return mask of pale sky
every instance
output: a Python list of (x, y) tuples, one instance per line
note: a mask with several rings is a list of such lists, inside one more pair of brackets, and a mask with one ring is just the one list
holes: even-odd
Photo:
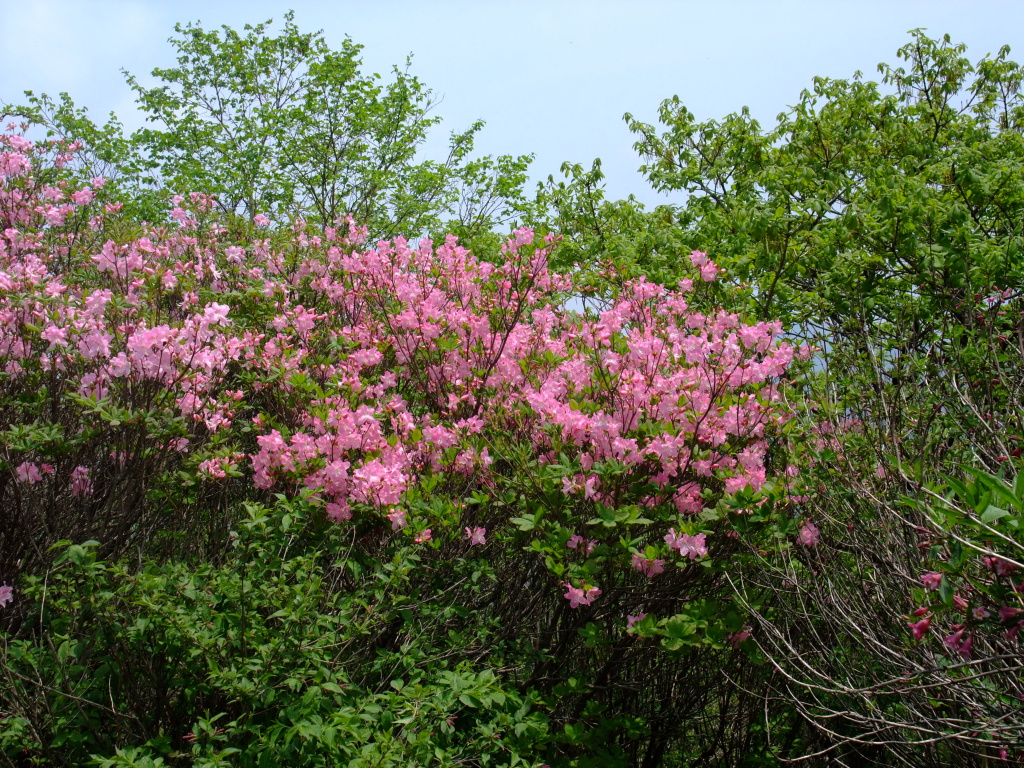
[(444, 99), (435, 112), (446, 120), (438, 132), (438, 147), (449, 130), (465, 128), (478, 117), (488, 122), (476, 145), (480, 153), (537, 155), (531, 172), (535, 181), (556, 173), (563, 160), (588, 164), (601, 157), (611, 198), (633, 194), (650, 205), (666, 200), (648, 189), (636, 171), (641, 162), (632, 149), (634, 139), (621, 119), (625, 111), (653, 123), (659, 103), (675, 93), (698, 119), (719, 118), (746, 105), (764, 125), (796, 100), (815, 75), (848, 78), (857, 70), (876, 80), (878, 62), (897, 63), (896, 50), (908, 41), (910, 28), (925, 27), (933, 38), (949, 33), (955, 42), (965, 42), (972, 62), (1008, 43), (1018, 61), (1024, 54), (1024, 2), (988, 0), (788, 1), (621, 2), (616, 0), (487, 2), (355, 0), (274, 2), (221, 0), (162, 2), (153, 0), (0, 0), (0, 38), (5, 66), (0, 82), (0, 101), (17, 103), (24, 89), (56, 95), (65, 90), (99, 122), (113, 109), (130, 129), (142, 124), (120, 70), (125, 68), (145, 82), (151, 69), (174, 65), (174, 49), (167, 41), (176, 22), (201, 21), (205, 29), (278, 19), (292, 7), (301, 31), (323, 30), (330, 45), (348, 36), (363, 46), (364, 70), (385, 73), (413, 53), (413, 73)]

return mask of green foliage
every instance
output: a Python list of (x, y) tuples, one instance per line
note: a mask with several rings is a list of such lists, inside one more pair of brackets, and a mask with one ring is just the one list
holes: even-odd
[(680, 224), (740, 280), (750, 282), (759, 314), (795, 323), (826, 320), (835, 324), (902, 319), (909, 301), (927, 315), (938, 301), (977, 286), (1007, 287), (1021, 280), (1020, 237), (1024, 186), (1021, 181), (1020, 67), (1007, 59), (1008, 48), (973, 67), (963, 55), (965, 46), (932, 40), (917, 31), (912, 42), (899, 51), (909, 69), (880, 65), (882, 83), (817, 78), (772, 130), (765, 130), (745, 111), (702, 124), (675, 98), (662, 104), (659, 117), (668, 130), (659, 137), (652, 127), (626, 117), (640, 139), (635, 147), (647, 160), (644, 170), (656, 190), (686, 192), (690, 197), (680, 211)]
[[(140, 569), (97, 559), (97, 542), (58, 545), (59, 554), (46, 578), (26, 578), (21, 598), (31, 605), (19, 629), (3, 637), (0, 707), (0, 756), (33, 764), (86, 764), (90, 754), (97, 766), (223, 765), (368, 766), (459, 765), (467, 758), (492, 766), (537, 765), (549, 737), (546, 717), (535, 696), (505, 685), (493, 669), (451, 656), (447, 631), (460, 612), (454, 603), (411, 600), (409, 587), (418, 559), (403, 548), (381, 565), (359, 557), (337, 527), (314, 521), (305, 502), (280, 500), (270, 508), (249, 504), (222, 562), (146, 564)], [(416, 629), (409, 641), (397, 641), (406, 626)]]
[(1024, 617), (1024, 603), (1014, 590), (1014, 578), (1024, 566), (1024, 472), (1008, 478), (966, 466), (963, 478), (948, 476), (919, 496), (905, 499), (908, 506), (923, 513), (930, 527), (937, 532), (935, 545), (929, 548), (930, 568), (943, 576), (933, 601), (921, 593), (921, 601), (930, 604), (937, 612), (951, 615), (955, 624), (962, 606), (954, 606), (954, 597), (963, 594), (970, 602), (966, 613), (971, 631), (996, 636), (1007, 630), (1015, 638), (1019, 630), (1018, 621)]
[(349, 213), (376, 238), (416, 235), (448, 229), (472, 241), (517, 219), (528, 205), (522, 191), (530, 156), (472, 157), (474, 138), (484, 125), (482, 121), (451, 135), (445, 160), (421, 160), (420, 152), (429, 133), (442, 119), (429, 114), (437, 104), (431, 91), (405, 69), (394, 68), (390, 82), (361, 72), (360, 46), (346, 37), (336, 49), (328, 45), (322, 33), (301, 33), (289, 11), (277, 36), (272, 34), (271, 22), (210, 32), (195, 24), (176, 25), (177, 66), (152, 70), (160, 84), (147, 88), (133, 75), (126, 75), (149, 126), (126, 137), (113, 114), (105, 126), (98, 126), (63, 93), (59, 102), (27, 92), (26, 106), (5, 106), (3, 110), (44, 126), (51, 137), (82, 141), (85, 151), (75, 167), (81, 177), (107, 176), (133, 197), (133, 214), (151, 221), (163, 220), (167, 191), (212, 193), (222, 210), (249, 218), (262, 213), (283, 222), (298, 215), (328, 226)]
[[(560, 258), (591, 280), (591, 294), (604, 297), (640, 274), (667, 284), (686, 275), (690, 250), (706, 251), (726, 272), (713, 298), (747, 316), (782, 320), (790, 336), (813, 343), (818, 350), (796, 405), (803, 411), (802, 428), (789, 434), (791, 455), (803, 457), (807, 500), (775, 509), (763, 500), (750, 519), (735, 518), (738, 531), (767, 526), (730, 581), (738, 604), (755, 618), (751, 638), (786, 677), (784, 685), (768, 677), (754, 686), (770, 701), (788, 700), (803, 723), (820, 724), (823, 743), (795, 728), (768, 748), (829, 749), (841, 759), (916, 764), (971, 764), (977, 754), (994, 755), (1016, 726), (971, 736), (961, 733), (958, 717), (1010, 723), (1008, 703), (1019, 691), (1012, 639), (1001, 637), (1010, 625), (996, 617), (996, 608), (1019, 605), (1006, 562), (1020, 562), (1015, 507), (1005, 498), (1004, 469), (1021, 457), (1024, 424), (1021, 417), (1024, 172), (1022, 68), (1009, 59), (1008, 47), (972, 65), (963, 46), (916, 32), (899, 53), (903, 66), (880, 65), (881, 81), (817, 79), (773, 125), (764, 128), (745, 109), (718, 120), (698, 120), (676, 96), (660, 106), (660, 130), (626, 115), (653, 189), (682, 196), (682, 202), (646, 211), (634, 200), (606, 201), (599, 161), (591, 170), (565, 165), (563, 182), (550, 179), (537, 198), (542, 215), (566, 238)], [(808, 515), (822, 527), (824, 547), (786, 547)], [(935, 610), (931, 634), (918, 644), (909, 632), (923, 601)], [(906, 669), (918, 669), (944, 696), (894, 683)], [(930, 569), (944, 574), (941, 588), (926, 600), (919, 576)], [(673, 623), (669, 643), (681, 644), (696, 625), (691, 617)], [(967, 636), (974, 637), (971, 664), (957, 651)], [(988, 618), (975, 620), (961, 606), (988, 611)], [(636, 626), (643, 633), (656, 626), (647, 618)]]
[(610, 201), (605, 198), (602, 184), (604, 177), (600, 159), (595, 159), (589, 172), (578, 164), (565, 163), (560, 167), (564, 180), (556, 181), (554, 176), (549, 176), (546, 184), (539, 187), (531, 223), (538, 228), (549, 228), (563, 238), (562, 246), (556, 254), (555, 266), (561, 269), (574, 268), (578, 270), (586, 293), (598, 295), (609, 285), (621, 287), (624, 282), (642, 274), (654, 282), (671, 285), (686, 274), (687, 266), (679, 262), (679, 256), (700, 245), (687, 246), (691, 241), (676, 224), (674, 212), (666, 206), (649, 213), (631, 196), (625, 200)]
[[(759, 646), (789, 677), (784, 691), (808, 722), (820, 723), (835, 748), (869, 761), (900, 760), (925, 764), (968, 764), (978, 752), (993, 753), (1013, 729), (960, 735), (958, 719), (984, 710), (986, 722), (1006, 722), (1019, 675), (995, 609), (1015, 601), (1008, 578), (996, 579), (980, 557), (1020, 559), (1014, 514), (995, 472), (1020, 455), (1021, 306), (1024, 181), (1022, 69), (1008, 58), (1008, 48), (973, 65), (950, 39), (931, 40), (918, 30), (899, 52), (905, 67), (880, 66), (882, 83), (820, 78), (767, 130), (744, 110), (719, 120), (699, 121), (675, 97), (661, 104), (662, 133), (627, 116), (653, 188), (688, 196), (671, 214), (682, 253), (694, 246), (712, 254), (740, 292), (727, 294), (737, 308), (760, 318), (782, 318), (790, 334), (819, 348), (800, 403), (805, 413), (807, 512), (823, 524), (825, 548), (766, 556), (759, 567), (754, 559), (736, 597), (754, 613)], [(920, 620), (921, 601), (943, 607), (920, 645), (907, 626)], [(893, 682), (911, 668), (942, 689), (942, 697)], [(901, 734), (897, 744), (871, 748), (868, 722)], [(926, 600), (919, 576), (930, 569), (945, 574), (933, 602)], [(664, 269), (650, 254), (637, 267)], [(975, 608), (989, 613), (985, 620), (972, 618)]]

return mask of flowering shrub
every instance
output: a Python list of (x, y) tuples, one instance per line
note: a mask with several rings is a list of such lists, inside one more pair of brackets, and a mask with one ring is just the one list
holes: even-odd
[[(704, 253), (691, 255), (695, 276), (670, 289), (641, 280), (626, 284), (597, 314), (568, 310), (573, 281), (547, 268), (557, 238), (518, 229), (501, 249), (500, 263), (481, 262), (454, 240), (365, 244), (365, 232), (351, 221), (315, 233), (300, 219), (283, 232), (219, 219), (208, 196), (176, 196), (166, 223), (140, 225), (120, 218), (118, 203), (104, 199), (102, 179), (81, 190), (61, 181), (59, 169), (73, 147), (33, 144), (14, 134), (4, 137), (0, 199), (0, 403), (8, 427), (0, 460), (0, 506), (13, 511), (0, 532), (0, 574), (10, 582), (51, 568), (48, 546), (62, 540), (97, 540), (106, 559), (136, 550), (157, 557), (231, 557), (232, 530), (247, 503), (301, 503), (311, 514), (281, 516), (284, 533), (329, 524), (347, 544), (348, 589), (358, 589), (359, 577), (394, 562), (418, 562), (424, 574), (456, 573), (468, 563), (474, 584), (493, 562), (496, 589), (516, 588), (477, 603), (480, 616), (532, 615), (551, 628), (524, 669), (542, 687), (551, 664), (578, 641), (613, 666), (624, 663), (625, 641), (653, 650), (706, 646), (726, 655), (750, 634), (724, 594), (721, 573), (743, 551), (739, 532), (753, 537), (772, 509), (783, 510), (792, 475), (780, 438), (791, 416), (783, 400), (785, 375), (798, 350), (781, 338), (778, 323), (747, 324), (737, 315), (709, 308), (700, 291), (721, 272)], [(606, 742), (600, 730), (638, 727), (606, 716), (601, 726), (571, 732), (573, 750)], [(553, 707), (567, 722), (592, 715), (587, 693), (574, 712)], [(506, 623), (500, 636), (517, 648), (524, 636)], [(3, 616), (20, 610), (16, 594)]]
[(928, 527), (919, 527), (927, 557), (939, 570), (925, 572), (919, 575), (923, 588), (913, 596), (924, 604), (913, 611), (916, 622), (907, 622), (916, 640), (925, 640), (933, 618), (942, 617), (950, 632), (941, 639), (955, 661), (974, 658), (975, 637), (983, 643), (982, 652), (988, 655), (1012, 655), (1024, 622), (1024, 580), (1021, 576), (1023, 542), (1020, 533), (1022, 513), (1024, 509), (1024, 475), (1018, 475), (1011, 481), (974, 469), (968, 481), (951, 478), (912, 505), (928, 515)]
[[(3, 499), (17, 511), (14, 534), (90, 535), (112, 549), (150, 534), (182, 500), (171, 497), (171, 486), (182, 483), (196, 498), (245, 497), (267, 490), (307, 494), (341, 525), (388, 520), (392, 531), (457, 535), (464, 527), (471, 545), (484, 545), (486, 531), (509, 527), (482, 499), (539, 485), (516, 520), (521, 531), (534, 532), (556, 578), (585, 582), (614, 567), (629, 567), (632, 556), (705, 557), (715, 534), (699, 514), (721, 495), (765, 486), (770, 437), (789, 417), (777, 386), (795, 353), (775, 324), (748, 325), (727, 312), (704, 314), (689, 309), (690, 280), (673, 291), (638, 280), (598, 315), (580, 315), (561, 306), (572, 284), (546, 267), (552, 236), (537, 244), (530, 230), (521, 230), (502, 248), (502, 264), (481, 263), (451, 239), (436, 247), (427, 239), (412, 247), (401, 239), (361, 251), (364, 235), (354, 224), (313, 235), (298, 220), (286, 238), (228, 242), (225, 230), (209, 220), (210, 198), (176, 196), (171, 225), (150, 228), (122, 243), (112, 238), (116, 203), (99, 210), (94, 191), (47, 185), (31, 170), (42, 150), (16, 135), (5, 137), (0, 328), (4, 402), (10, 424)], [(565, 550), (578, 528), (596, 532), (583, 557), (570, 561)], [(717, 274), (712, 262), (696, 252), (692, 261), (707, 282)], [(15, 567), (27, 554), (7, 545), (4, 566)]]
[[(792, 551), (765, 560), (766, 571), (758, 577), (749, 561), (743, 578), (765, 610), (753, 610), (753, 643), (784, 672), (784, 694), (809, 722), (817, 722), (828, 735), (822, 746), (872, 759), (884, 749), (892, 759), (918, 765), (970, 765), (979, 755), (1020, 761), (1020, 702), (1024, 696), (1020, 647), (1024, 618), (1024, 540), (1021, 535), (1024, 509), (1024, 475), (1021, 471), (1021, 293), (988, 284), (975, 293), (949, 292), (928, 320), (936, 325), (923, 352), (909, 352), (902, 342), (869, 364), (860, 354), (840, 355), (833, 345), (818, 382), (823, 386), (804, 401), (817, 421), (809, 436), (811, 460), (802, 472), (815, 522), (806, 522)], [(880, 371), (892, 382), (885, 388), (873, 389)], [(773, 584), (776, 600), (766, 600), (760, 586)]]

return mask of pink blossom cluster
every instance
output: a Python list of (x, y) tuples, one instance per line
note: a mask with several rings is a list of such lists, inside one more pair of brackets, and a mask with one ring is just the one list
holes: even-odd
[[(547, 267), (556, 240), (520, 228), (503, 244), (498, 264), (477, 259), (454, 239), (366, 243), (366, 231), (348, 219), (315, 234), (301, 219), (276, 233), (257, 215), (250, 238), (230, 243), (212, 215), (213, 200), (203, 195), (176, 196), (166, 220), (125, 242), (114, 234), (119, 204), (105, 201), (102, 178), (80, 189), (37, 183), (32, 171), (41, 151), (18, 135), (0, 139), (0, 360), (5, 396), (55, 382), (77, 407), (63, 427), (70, 435), (100, 423), (134, 431), (134, 441), (75, 456), (45, 456), (45, 448), (14, 457), (10, 469), (28, 503), (45, 504), (44, 486), (78, 505), (110, 490), (109, 474), (135, 471), (149, 455), (205, 484), (222, 483), (229, 476), (251, 478), (251, 494), (303, 494), (335, 521), (370, 518), (394, 535), (425, 543), (448, 531), (478, 546), (507, 522), (491, 510), (467, 522), (409, 502), (430, 480), (463, 493), (511, 486), (530, 494), (508, 446), (522, 446), (536, 458), (555, 498), (563, 537), (604, 509), (640, 508), (646, 517), (640, 536), (684, 560), (707, 556), (706, 533), (676, 534), (710, 499), (765, 487), (771, 436), (792, 416), (782, 397), (786, 373), (797, 352), (775, 323), (748, 323), (735, 314), (691, 308), (693, 280), (670, 289), (641, 279), (626, 285), (597, 315), (566, 309), (573, 281)], [(651, 579), (665, 571), (666, 558), (641, 556), (600, 533), (570, 536), (566, 545), (608, 568), (635, 569)], [(715, 281), (722, 272), (704, 253), (694, 252), (689, 260), (703, 282)], [(567, 585), (571, 606), (590, 605), (602, 590)], [(801, 535), (807, 547), (817, 542), (817, 530), (808, 523)], [(614, 558), (590, 558), (599, 543), (609, 544)]]
[(18, 482), (29, 485), (41, 482), (43, 480), (43, 476), (53, 474), (54, 468), (48, 464), (38, 464), (26, 461), (18, 465), (15, 472)]
[(970, 658), (973, 641), (973, 636), (964, 625), (954, 625), (952, 633), (944, 638), (943, 642), (949, 649), (966, 658)]
[(801, 529), (798, 535), (797, 539), (800, 544), (807, 547), (812, 547), (818, 544), (820, 537), (820, 531), (809, 519)]
[(588, 557), (591, 555), (599, 542), (596, 540), (586, 538), (578, 534), (573, 534), (566, 543), (566, 548), (582, 551)]
[(92, 482), (90, 478), (90, 471), (86, 466), (79, 465), (70, 473), (71, 487), (71, 493), (72, 497), (82, 497), (92, 495)]
[(691, 560), (700, 557), (707, 555), (706, 540), (706, 534), (689, 535), (685, 534), (677, 534), (674, 528), (664, 537), (666, 543), (670, 549), (675, 549), (681, 557), (689, 557)]
[(229, 474), (238, 474), (239, 463), (244, 457), (242, 453), (236, 452), (229, 455), (215, 457), (202, 462), (198, 466), (198, 470), (200, 477), (211, 479), (223, 479), (229, 476)]
[(471, 546), (484, 545), (486, 542), (486, 529), (482, 527), (477, 526), (472, 528), (468, 527), (464, 528), (466, 537), (469, 541)]
[(941, 584), (942, 576), (939, 572), (928, 572), (921, 575), (921, 581), (927, 590), (938, 590)]
[(654, 577), (664, 572), (664, 567), (665, 561), (662, 559), (657, 559), (647, 558), (639, 554), (634, 554), (631, 559), (631, 563), (633, 567), (649, 579)]
[(563, 584), (567, 591), (564, 596), (570, 602), (570, 607), (575, 609), (581, 605), (590, 606), (592, 603), (602, 592), (599, 588), (595, 587), (584, 588), (580, 587), (575, 587), (568, 583)]

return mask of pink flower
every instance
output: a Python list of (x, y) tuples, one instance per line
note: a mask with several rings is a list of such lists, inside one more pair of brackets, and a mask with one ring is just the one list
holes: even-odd
[(632, 566), (650, 579), (664, 572), (664, 560), (660, 559), (649, 559), (639, 554), (632, 555)]
[(973, 641), (973, 635), (968, 635), (967, 639), (962, 643), (958, 650), (957, 648), (958, 653), (966, 658), (970, 658)]
[(19, 465), (16, 469), (18, 481), (22, 483), (33, 484), (42, 481), (42, 475), (39, 466), (33, 463), (26, 461)]
[(232, 466), (229, 460), (221, 457), (217, 457), (208, 460), (201, 463), (198, 468), (198, 472), (200, 476), (213, 479), (222, 479), (227, 477), (227, 470)]
[(631, 628), (638, 622), (643, 620), (648, 614), (642, 612), (637, 615), (627, 615), (627, 629)]
[(819, 543), (820, 531), (811, 521), (805, 523), (798, 535), (798, 543), (808, 547), (812, 547)]
[(349, 520), (353, 517), (346, 503), (331, 502), (326, 505), (326, 512), (329, 517), (336, 522), (341, 522)]
[(13, 601), (13, 588), (5, 583), (0, 588), (0, 607), (3, 607)]
[(1002, 558), (986, 557), (982, 559), (986, 567), (993, 571), (999, 576), (1005, 576), (1011, 574), (1016, 570), (1016, 566), (1012, 563)]
[(269, 218), (263, 214), (258, 214), (253, 217), (253, 223), (259, 227), (266, 227), (270, 222)]
[(1019, 616), (1024, 615), (1024, 609), (1015, 608), (1007, 606), (1001, 606), (998, 611), (1001, 623), (1013, 620)]
[(432, 531), (428, 528), (416, 535), (414, 539), (415, 543), (424, 543), (432, 540)]
[(85, 205), (93, 201), (95, 193), (89, 188), (84, 188), (71, 194), (72, 199), (76, 205)]
[(575, 587), (568, 583), (562, 585), (565, 586), (567, 590), (564, 597), (570, 601), (570, 607), (574, 609), (578, 607), (581, 604), (588, 604), (585, 600), (585, 592), (580, 588)]
[(0, 177), (6, 177), (11, 178), (26, 175), (31, 169), (31, 163), (28, 158), (19, 153), (2, 152), (0, 155)]
[(915, 623), (909, 621), (907, 626), (911, 629), (914, 639), (921, 640), (930, 627), (931, 621), (931, 616), (926, 616)]
[(706, 534), (698, 534), (694, 536), (686, 535), (677, 535), (674, 529), (670, 529), (670, 532), (664, 538), (669, 547), (677, 550), (682, 557), (688, 556), (691, 560), (701, 556), (707, 555), (707, 551), (705, 542)]
[(391, 521), (393, 531), (406, 527), (407, 523), (406, 518), (406, 510), (402, 509), (398, 509), (388, 514), (387, 519)]
[(71, 473), (70, 477), (72, 482), (71, 494), (73, 497), (86, 496), (92, 494), (92, 485), (90, 477), (90, 470), (84, 466), (78, 465)]
[(50, 344), (49, 349), (53, 349), (54, 346), (67, 346), (67, 329), (63, 328), (59, 328), (53, 325), (49, 325), (41, 334), (41, 338)]
[(973, 641), (972, 635), (968, 635), (966, 639), (960, 642), (967, 628), (961, 628), (943, 639), (944, 644), (953, 651), (965, 657), (969, 657)]
[(231, 308), (227, 305), (212, 303), (204, 307), (203, 320), (204, 324), (214, 325), (218, 324), (225, 325), (229, 325), (231, 321), (227, 318)]
[(485, 544), (485, 540), (486, 528), (480, 527), (476, 527), (472, 529), (466, 526), (465, 531), (466, 536), (469, 540), (471, 546), (481, 545)]
[(921, 575), (921, 580), (927, 590), (938, 590), (941, 584), (942, 575), (937, 572), (928, 572)]
[(589, 540), (575, 533), (566, 543), (567, 548), (574, 549), (580, 548), (588, 558), (595, 548), (598, 542), (595, 540)]
[(575, 587), (568, 583), (562, 584), (568, 589), (564, 597), (570, 601), (570, 607), (574, 609), (582, 605), (590, 606), (593, 600), (601, 594), (601, 590), (596, 587), (592, 587), (585, 590)]
[(111, 334), (94, 329), (90, 331), (78, 340), (78, 349), (86, 359), (92, 360), (98, 357), (102, 357), (106, 358), (110, 356), (110, 343), (113, 339)]
[(743, 642), (749, 638), (751, 634), (749, 626), (745, 626), (742, 630), (732, 634), (727, 638), (734, 648), (736, 648)]

